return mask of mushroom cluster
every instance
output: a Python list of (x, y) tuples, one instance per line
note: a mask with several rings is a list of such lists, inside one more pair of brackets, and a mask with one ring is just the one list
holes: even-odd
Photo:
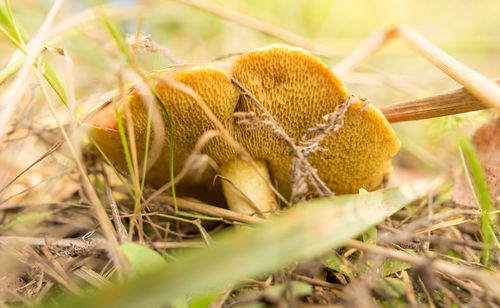
[[(341, 127), (321, 140), (318, 146), (323, 150), (314, 152), (308, 157), (308, 161), (331, 191), (338, 194), (355, 193), (361, 188), (371, 191), (382, 186), (385, 177), (391, 172), (391, 160), (401, 146), (392, 128), (379, 110), (358, 99), (348, 99), (349, 95), (341, 81), (316, 57), (303, 49), (282, 45), (274, 45), (249, 51), (234, 60), (228, 68), (217, 64), (177, 67), (155, 73), (155, 90), (167, 110), (172, 123), (173, 136), (174, 172), (180, 171), (199, 138), (207, 131), (216, 129), (215, 124), (199, 106), (192, 94), (165, 81), (170, 80), (181, 83), (194, 91), (224, 126), (226, 131), (248, 151), (256, 164), (246, 161), (221, 137), (212, 138), (203, 148), (202, 153), (207, 154), (219, 165), (223, 191), (229, 208), (244, 214), (267, 214), (278, 209), (277, 203), (269, 184), (273, 182), (282, 194), (289, 195), (292, 187), (290, 173), (292, 162), (291, 149), (285, 140), (276, 136), (272, 129), (258, 126), (251, 128), (238, 122), (233, 115), (235, 112), (260, 113), (249, 97), (240, 94), (240, 89), (232, 82), (231, 78), (251, 94), (295, 142), (299, 142), (309, 133), (309, 129), (324, 121), (323, 117), (335, 111), (339, 105), (350, 102)], [(115, 108), (125, 121), (132, 124), (139, 161), (145, 156), (148, 108), (138, 88), (134, 89), (99, 111), (90, 122), (90, 136), (120, 171), (127, 172), (126, 158), (120, 139)], [(152, 130), (164, 130), (159, 134), (153, 134), (153, 143), (161, 144), (159, 155), (150, 161), (146, 181), (157, 188), (170, 180), (169, 166), (171, 145), (169, 129), (164, 125), (160, 127), (153, 126)], [(215, 174), (206, 172), (201, 181), (210, 182)], [(154, 136), (161, 136), (162, 140), (154, 140)], [(126, 116), (126, 107), (129, 111), (130, 118)]]

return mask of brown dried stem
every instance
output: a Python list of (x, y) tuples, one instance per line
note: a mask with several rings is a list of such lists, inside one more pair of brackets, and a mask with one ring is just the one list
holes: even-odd
[[(464, 87), (450, 92), (423, 98), (405, 101), (381, 108), (381, 110), (389, 122), (393, 123), (405, 121), (411, 121), (438, 117), (463, 113), (485, 109), (489, 107), (467, 91)], [(493, 80), (498, 84), (500, 84), (500, 77)]]

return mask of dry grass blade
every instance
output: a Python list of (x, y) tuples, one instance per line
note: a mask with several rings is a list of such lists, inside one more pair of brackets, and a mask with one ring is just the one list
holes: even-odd
[[(219, 207), (214, 206), (199, 202), (187, 200), (181, 198), (177, 198), (179, 208), (184, 210), (193, 211), (207, 215), (218, 217), (233, 221), (237, 221), (247, 223), (257, 223), (264, 222), (264, 220), (260, 218), (246, 215), (242, 214), (226, 209)], [(154, 199), (160, 201), (165, 201), (170, 203), (173, 202), (173, 197), (164, 195), (160, 195)]]
[(487, 105), (500, 110), (500, 86), (447, 54), (423, 37), (410, 27), (406, 26), (399, 26), (396, 33), (402, 38), (413, 48), (428, 59), (432, 63), (452, 78), (461, 84), (472, 94)]
[(310, 50), (318, 52), (323, 56), (336, 59), (342, 56), (333, 50), (325, 46), (314, 41), (292, 33), (274, 25), (264, 22), (263, 21), (207, 1), (191, 0), (172, 0), (186, 5), (200, 9), (233, 22), (269, 35), (273, 36), (291, 44)]
[[(394, 104), (381, 108), (381, 110), (389, 122), (393, 123), (405, 121), (410, 121), (433, 118), (437, 117), (457, 114), (485, 109), (489, 107), (481, 102), (464, 88), (461, 88), (456, 90), (446, 93), (418, 99), (406, 101)], [(500, 84), (500, 77), (493, 80), (498, 84)]]
[[(93, 187), (79, 154), (73, 145), (71, 139), (59, 121), (55, 108), (49, 95), (46, 88), (42, 85), (41, 89), (56, 123), (60, 130), (75, 160), (80, 173), (83, 187), (90, 201), (97, 219), (109, 244), (108, 248), (111, 256), (114, 260), (116, 265), (122, 270), (128, 269), (128, 263), (121, 251), (116, 237), (116, 233), (112, 225), (96, 192)], [(39, 71), (34, 71), (39, 82), (42, 84), (42, 77)]]
[(5, 93), (1, 95), (0, 104), (2, 111), (0, 114), (0, 142), (1, 144), (7, 130), (6, 128), (18, 105), (18, 102), (29, 85), (27, 79), (31, 71), (33, 65), (40, 52), (43, 43), (46, 37), (46, 34), (55, 17), (55, 16), (63, 4), (64, 0), (58, 0), (53, 5), (40, 29), (32, 42), (28, 45), (26, 50), (28, 55), (23, 65), (16, 78)]
[(57, 150), (63, 143), (64, 142), (60, 141), (55, 144), (41, 156), (28, 166), (25, 168), (1, 188), (0, 189), (0, 194), (24, 174), (28, 171), (34, 166), (44, 159), (49, 156)]
[[(390, 29), (385, 31), (375, 33), (371, 36), (357, 48), (348, 56), (342, 60), (333, 67), (333, 71), (346, 82), (353, 83), (370, 84), (382, 86), (386, 86), (386, 85), (413, 96), (418, 95), (424, 91), (419, 87), (399, 77), (365, 63), (363, 61), (374, 54), (390, 40), (397, 37), (394, 29)], [(352, 72), (356, 67), (362, 65), (362, 68), (373, 73), (358, 73)]]
[(120, 244), (122, 244), (128, 241), (128, 237), (127, 232), (124, 226), (121, 221), (119, 212), (117, 204), (112, 192), (109, 181), (106, 171), (103, 171), (103, 175), (104, 181), (105, 186), (106, 196), (108, 200), (112, 215), (115, 228)]

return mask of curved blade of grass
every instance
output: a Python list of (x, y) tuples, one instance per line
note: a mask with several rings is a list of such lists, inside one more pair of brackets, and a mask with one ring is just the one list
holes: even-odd
[(152, 93), (154, 94), (156, 100), (160, 106), (167, 120), (169, 130), (170, 140), (170, 176), (172, 184), (171, 189), (173, 200), (175, 212), (178, 213), (178, 207), (177, 203), (174, 176), (174, 150), (173, 129), (171, 119), (165, 106), (159, 97), (156, 92)]
[(139, 189), (136, 184), (138, 184), (134, 181), (135, 177), (135, 169), (134, 171), (130, 150), (125, 132), (125, 129), (122, 117), (120, 112), (116, 106), (115, 107), (115, 114), (116, 116), (119, 133), (122, 143), (123, 149), (124, 151), (127, 164), (130, 174), (133, 183), (134, 193), (136, 197), (139, 195)]
[(47, 63), (43, 65), (44, 70), (42, 74), (44, 78), (49, 84), (63, 103), (64, 105), (68, 106), (66, 89), (63, 82), (62, 82), (57, 73), (53, 67), (53, 66), (48, 63)]
[[(174, 297), (192, 292), (196, 293), (211, 287), (223, 286), (245, 278), (258, 277), (268, 274), (294, 262), (319, 255), (342, 244), (346, 240), (357, 236), (367, 229), (379, 223), (398, 210), (435, 187), (435, 181), (425, 180), (361, 195), (348, 195), (315, 200), (301, 204), (264, 223), (247, 228), (229, 229), (217, 237), (215, 242), (209, 248), (179, 257), (179, 261), (146, 276), (134, 278), (122, 284), (116, 285), (106, 290), (100, 290), (80, 298), (68, 298), (58, 303), (60, 307), (143, 307), (152, 304), (163, 303)], [(56, 307), (53, 301), (45, 307)]]
[(120, 50), (125, 56), (128, 63), (134, 63), (133, 58), (130, 52), (127, 44), (121, 31), (115, 23), (109, 18), (107, 16), (104, 12), (98, 8), (96, 8), (96, 14), (105, 27), (107, 31), (111, 36), (117, 45)]
[(18, 40), (21, 44), (22, 45), (24, 45), (24, 40), (20, 30), (13, 16), (12, 10), (11, 9), (10, 2), (7, 0), (4, 1), (7, 12), (8, 18), (7, 18), (9, 22), (8, 25), (10, 28), (12, 33), (16, 35)]
[[(500, 244), (495, 234), (493, 226), (496, 224), (495, 216), (490, 214), (492, 204), (486, 180), (477, 153), (471, 143), (466, 139), (461, 136), (458, 140), (459, 151), (462, 159), (463, 167), (475, 200), (481, 212), (481, 217), (480, 219), (482, 239), (484, 246), (482, 253), (482, 262), (486, 267), (490, 267), (492, 259), (491, 248), (494, 245), (500, 248)], [(477, 189), (477, 195), (476, 197), (474, 185), (472, 185), (471, 177), (468, 169), (465, 163), (464, 156), (466, 157), (469, 164), (471, 174)]]

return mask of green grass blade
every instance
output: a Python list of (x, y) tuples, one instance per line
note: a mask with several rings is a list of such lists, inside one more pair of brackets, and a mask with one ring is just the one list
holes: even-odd
[[(141, 185), (140, 190), (142, 195), (145, 184), (148, 161), (148, 157), (150, 146), (151, 131), (152, 119), (152, 105), (148, 107), (148, 114), (146, 132), (146, 137), (145, 150), (143, 164), (143, 171), (141, 181)], [(156, 75), (158, 70), (159, 63), (159, 59), (158, 54), (155, 58), (155, 69), (153, 75)], [(156, 79), (154, 79), (153, 88), (156, 86)]]
[(492, 204), (486, 180), (477, 154), (471, 143), (466, 139), (460, 136), (458, 143), (461, 156), (465, 156), (469, 164), (471, 174), (477, 189), (477, 197), (474, 192), (475, 190), (471, 182), (468, 168), (464, 165), (464, 171), (469, 181), (470, 188), (474, 195), (476, 201), (481, 212), (481, 219), (480, 217), (482, 239), (484, 246), (482, 254), (482, 261), (485, 266), (489, 267), (491, 262), (491, 247), (495, 245), (500, 248), (500, 244), (497, 239), (493, 227), (495, 223), (495, 216), (490, 214)]
[[(70, 298), (58, 303), (62, 307), (142, 307), (166, 302), (170, 299), (184, 294), (202, 292), (208, 288), (224, 286), (245, 278), (262, 277), (294, 262), (317, 256), (341, 245), (346, 240), (358, 236), (367, 229), (379, 223), (406, 205), (436, 186), (431, 180), (423, 180), (396, 187), (360, 195), (349, 195), (315, 200), (301, 204), (264, 223), (246, 228), (228, 229), (217, 236), (214, 244), (205, 249), (182, 255), (177, 262), (171, 263), (167, 268), (156, 271), (147, 276), (137, 277), (122, 284), (78, 298)], [(55, 307), (54, 301), (45, 307)]]
[(175, 185), (174, 181), (175, 177), (174, 172), (174, 150), (173, 129), (171, 119), (165, 106), (157, 94), (158, 93), (153, 93), (155, 96), (156, 101), (157, 101), (161, 108), (167, 120), (169, 130), (170, 138), (170, 173), (171, 183), (172, 181), (171, 189), (173, 200), (175, 212), (178, 213), (178, 206), (176, 196)]
[(139, 194), (139, 191), (135, 181), (135, 171), (133, 167), (132, 158), (129, 147), (126, 134), (125, 133), (125, 129), (122, 117), (119, 110), (115, 106), (115, 113), (116, 115), (118, 128), (126, 160), (127, 164), (133, 184), (135, 196), (137, 198)]
[(5, 6), (0, 6), (0, 24), (3, 24), (7, 29), (9, 33), (9, 35), (13, 37), (17, 41), (21, 43), (21, 41), (23, 46), (25, 44), (24, 43), (22, 39), (22, 36), (20, 41), (16, 38), (14, 37), (19, 37), (18, 31), (16, 31), (17, 25), (14, 25), (15, 22), (11, 11), (9, 3), (6, 1), (3, 2), (7, 5)]
[(24, 45), (24, 41), (23, 36), (20, 31), (18, 26), (13, 16), (13, 14), (10, 6), (10, 2), (7, 0), (4, 1), (6, 7), (8, 18), (9, 19), (12, 33), (17, 37), (17, 40), (22, 44), (20, 45)]
[(0, 26), (0, 33), (7, 37), (8, 40), (10, 41), (19, 49), (25, 54), (26, 54), (26, 52), (22, 44), (9, 33), (4, 27)]
[(100, 20), (106, 29), (117, 45), (119, 49), (124, 55), (128, 63), (133, 63), (133, 58), (123, 35), (119, 28), (103, 11), (97, 10), (97, 14)]
[(67, 96), (66, 89), (63, 82), (61, 80), (52, 66), (48, 63), (47, 62), (44, 66), (44, 71), (43, 76), (48, 83), (55, 92), (62, 102), (67, 106)]
[(120, 248), (129, 262), (132, 266), (138, 275), (144, 275), (161, 268), (165, 267), (167, 264), (166, 260), (157, 252), (151, 249), (132, 242), (121, 244)]
[(25, 61), (25, 58), (21, 58), (11, 63), (6, 67), (0, 71), (0, 84), (1, 84), (7, 80), (7, 79), (13, 75), (21, 68)]

